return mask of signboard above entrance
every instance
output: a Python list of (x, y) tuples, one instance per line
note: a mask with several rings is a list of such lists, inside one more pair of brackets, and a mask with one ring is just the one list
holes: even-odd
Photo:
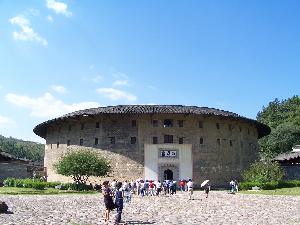
[(176, 150), (161, 150), (160, 152), (160, 156), (163, 157), (176, 157), (177, 153)]

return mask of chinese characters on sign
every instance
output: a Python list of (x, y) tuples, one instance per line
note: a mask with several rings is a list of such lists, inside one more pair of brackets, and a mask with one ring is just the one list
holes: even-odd
[(176, 151), (175, 150), (171, 151), (173, 150), (161, 150), (160, 154), (161, 152), (161, 157), (176, 157)]

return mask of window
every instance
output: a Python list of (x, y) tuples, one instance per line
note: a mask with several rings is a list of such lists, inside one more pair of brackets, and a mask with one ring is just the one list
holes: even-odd
[(173, 143), (173, 135), (164, 135), (164, 143)]
[(216, 128), (219, 129), (220, 129), (220, 124), (218, 123), (216, 123)]
[(94, 144), (97, 145), (99, 144), (99, 142), (98, 138), (95, 138), (95, 140)]
[(132, 126), (132, 127), (136, 127), (136, 120), (132, 120), (132, 124), (131, 122)]
[(57, 148), (59, 148), (59, 142), (57, 142)]
[(183, 137), (179, 137), (179, 144), (183, 144)]
[(203, 143), (203, 137), (200, 137), (200, 145), (204, 144)]
[(131, 144), (136, 144), (136, 137), (131, 137)]
[(199, 121), (199, 125), (198, 123), (199, 128), (203, 128), (203, 121)]
[(164, 121), (164, 127), (172, 127), (173, 125), (172, 120), (168, 119), (167, 119), (165, 120)]
[(217, 144), (220, 145), (221, 143), (220, 139), (217, 139)]
[(95, 127), (98, 128), (100, 127), (100, 123), (98, 122), (97, 121)]
[(230, 147), (234, 146), (233, 145), (233, 141), (231, 140), (228, 142), (230, 143)]
[(242, 128), (243, 127), (239, 126), (239, 131), (242, 132)]
[(81, 147), (83, 144), (83, 139), (80, 139), (80, 143), (79, 143)]
[(71, 131), (72, 127), (71, 125), (68, 125), (68, 131)]
[(153, 137), (153, 141), (152, 142), (153, 144), (157, 144), (158, 142), (158, 138), (157, 137)]
[(153, 120), (152, 123), (153, 127), (158, 127), (158, 120)]
[(85, 129), (84, 128), (84, 123), (81, 123), (81, 130)]
[(52, 148), (52, 143), (51, 145), (51, 150)]
[(183, 120), (178, 120), (178, 127), (183, 127)]
[(115, 144), (115, 137), (110, 137), (110, 144)]
[(70, 140), (67, 140), (67, 146), (70, 146)]

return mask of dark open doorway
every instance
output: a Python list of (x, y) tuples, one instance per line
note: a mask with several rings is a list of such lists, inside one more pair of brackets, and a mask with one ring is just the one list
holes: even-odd
[(173, 180), (173, 171), (169, 169), (168, 169), (164, 171), (164, 180)]

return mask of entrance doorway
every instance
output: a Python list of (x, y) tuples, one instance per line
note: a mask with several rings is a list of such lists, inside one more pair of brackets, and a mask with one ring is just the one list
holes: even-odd
[(173, 171), (169, 169), (166, 169), (164, 172), (164, 180), (173, 180)]

